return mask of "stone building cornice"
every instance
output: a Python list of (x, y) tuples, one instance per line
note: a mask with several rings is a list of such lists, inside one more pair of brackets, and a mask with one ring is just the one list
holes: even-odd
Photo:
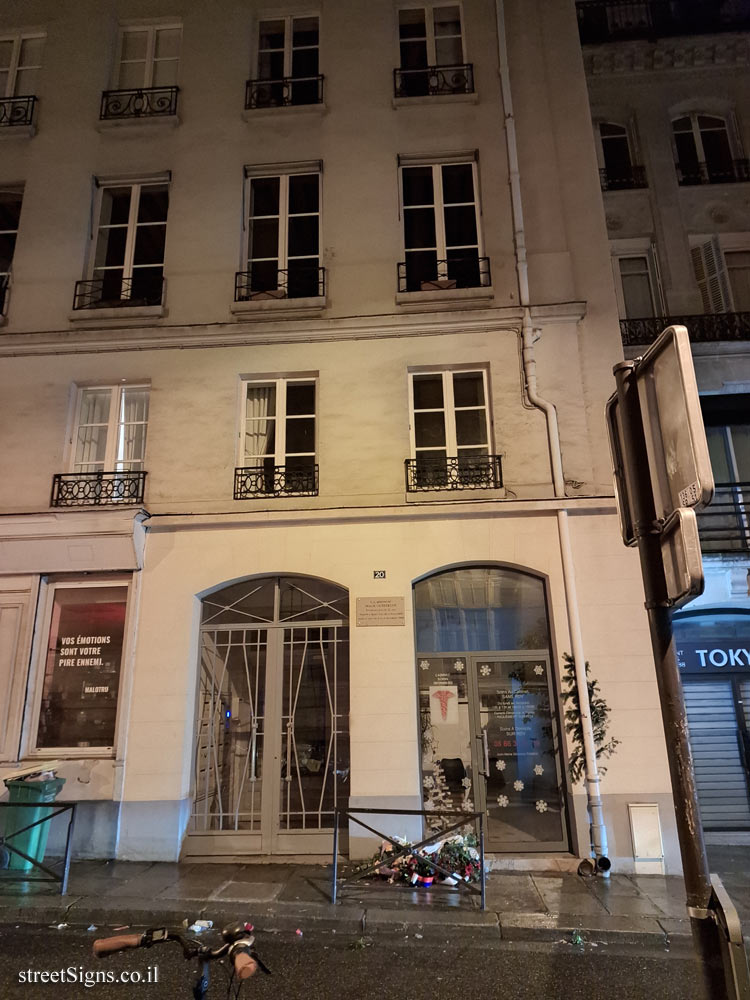
[(738, 34), (669, 38), (656, 41), (630, 41), (584, 46), (583, 53), (586, 76), (595, 76), (672, 71), (746, 67), (750, 66), (750, 35)]

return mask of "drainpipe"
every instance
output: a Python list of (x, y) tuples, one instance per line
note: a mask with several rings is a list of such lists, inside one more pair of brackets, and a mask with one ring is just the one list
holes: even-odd
[[(554, 404), (540, 396), (538, 391), (534, 345), (540, 334), (534, 330), (531, 319), (528, 269), (518, 155), (505, 29), (505, 0), (495, 0), (497, 25), (498, 57), (509, 168), (509, 174), (520, 303), (523, 309), (521, 337), (525, 395), (529, 403), (544, 413), (547, 430), (554, 495), (561, 498), (565, 497), (565, 487), (557, 412)], [(558, 509), (557, 518), (566, 601), (584, 743), (585, 779), (594, 853), (602, 874), (609, 876), (607, 834), (604, 822), (594, 735), (589, 699), (581, 624), (577, 596), (574, 565), (567, 509)]]

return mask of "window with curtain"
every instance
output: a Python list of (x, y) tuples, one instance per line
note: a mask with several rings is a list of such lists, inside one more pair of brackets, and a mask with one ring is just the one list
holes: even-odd
[(82, 387), (78, 393), (73, 441), (71, 471), (78, 473), (123, 472), (139, 472), (144, 470), (146, 438), (149, 403), (149, 387), (144, 385)]
[(243, 412), (239, 459), (239, 466), (253, 475), (254, 488), (250, 492), (266, 493), (285, 492), (311, 492), (316, 476), (316, 380), (308, 378), (294, 379), (279, 379), (245, 382), (243, 392)]

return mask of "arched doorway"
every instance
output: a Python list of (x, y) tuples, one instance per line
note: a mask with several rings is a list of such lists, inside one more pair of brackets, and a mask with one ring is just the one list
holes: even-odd
[(497, 852), (567, 850), (568, 840), (560, 749), (557, 702), (553, 679), (546, 594), (543, 580), (528, 572), (497, 566), (472, 566), (438, 572), (414, 584), (418, 684), (422, 754), (423, 800), (426, 808), (471, 808), (485, 813), (486, 847)]
[(330, 582), (303, 576), (274, 576), (242, 580), (211, 594), (202, 600), (200, 635), (200, 668), (195, 753), (193, 806), (189, 856), (231, 856), (258, 853), (322, 853), (330, 850), (334, 807), (347, 805), (349, 782), (349, 676), (348, 591)]

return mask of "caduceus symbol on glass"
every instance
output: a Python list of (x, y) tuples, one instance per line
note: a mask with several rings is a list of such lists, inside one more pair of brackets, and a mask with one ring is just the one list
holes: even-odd
[(448, 699), (455, 697), (454, 693), (448, 690), (441, 690), (434, 692), (433, 697), (435, 697), (439, 702), (441, 710), (441, 717), (444, 722), (447, 718)]

